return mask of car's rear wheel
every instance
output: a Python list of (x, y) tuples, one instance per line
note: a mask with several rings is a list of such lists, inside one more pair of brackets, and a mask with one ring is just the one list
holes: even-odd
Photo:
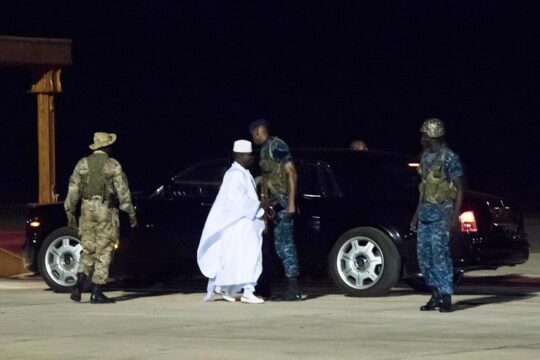
[(68, 227), (64, 227), (54, 231), (46, 237), (42, 244), (39, 252), (38, 263), (39, 270), (44, 280), (51, 289), (58, 292), (70, 292), (77, 279), (77, 272), (81, 258), (82, 246), (76, 230)]
[(329, 274), (337, 286), (348, 295), (357, 296), (381, 296), (387, 294), (399, 279), (401, 264), (400, 254), (392, 240), (382, 232), (374, 228), (358, 228), (347, 231), (339, 238), (333, 247), (329, 257)]

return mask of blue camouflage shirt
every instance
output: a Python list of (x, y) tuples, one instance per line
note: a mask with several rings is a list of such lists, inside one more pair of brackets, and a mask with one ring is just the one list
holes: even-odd
[[(432, 153), (426, 150), (422, 153), (420, 170), (423, 172), (430, 168), (435, 161), (442, 159), (444, 160), (444, 170), (449, 180), (455, 181), (460, 177), (464, 175), (462, 165), (458, 155), (448, 148), (442, 148), (438, 151)], [(454, 205), (453, 202), (448, 202), (441, 204), (423, 203), (420, 205), (418, 217), (419, 221), (428, 222), (443, 220), (448, 220), (452, 214)]]

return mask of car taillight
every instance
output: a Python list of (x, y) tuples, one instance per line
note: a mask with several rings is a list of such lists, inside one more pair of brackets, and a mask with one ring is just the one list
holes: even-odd
[(459, 219), (461, 226), (461, 232), (465, 232), (467, 233), (472, 232), (476, 232), (478, 231), (475, 216), (473, 211), (465, 211), (467, 212), (463, 212), (459, 217)]

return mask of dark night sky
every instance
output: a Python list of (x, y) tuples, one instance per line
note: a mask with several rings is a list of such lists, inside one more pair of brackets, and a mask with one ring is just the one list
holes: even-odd
[[(462, 1), (442, 2), (396, 1), (381, 5), (361, 2), (271, 1), (107, 1), (1, 1), (0, 5), (0, 35), (73, 38), (74, 65), (63, 73), (64, 92), (57, 101), (57, 162), (59, 194), (65, 195), (68, 177), (77, 159), (85, 155), (94, 131), (112, 131), (120, 135), (116, 152), (134, 189), (149, 189), (196, 159), (228, 151), (234, 139), (249, 136), (246, 128), (251, 121), (262, 116), (272, 121), (272, 131), (294, 146), (345, 147), (355, 135), (364, 138), (370, 148), (414, 154), (419, 151), (418, 128), (425, 117), (438, 116), (447, 123), (449, 145), (462, 156), (473, 188), (513, 198), (525, 205), (537, 207), (540, 199), (540, 165), (536, 138), (540, 128), (540, 113), (538, 64), (540, 29), (535, 1)], [(0, 201), (31, 201), (37, 198), (37, 164), (35, 99), (27, 93), (31, 79), (25, 70), (0, 69), (3, 170), (1, 176)]]

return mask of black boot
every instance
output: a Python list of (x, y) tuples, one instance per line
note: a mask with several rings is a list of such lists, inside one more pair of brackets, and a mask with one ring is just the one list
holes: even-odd
[(294, 278), (288, 278), (288, 289), (286, 293), (281, 297), (277, 300), (286, 301), (301, 301), (302, 297), (300, 292), (298, 283), (298, 279), (296, 277)]
[(77, 281), (75, 285), (72, 290), (72, 292), (70, 296), (71, 300), (75, 301), (80, 302), (81, 298), (81, 294), (84, 286), (84, 282), (85, 282), (87, 278), (86, 274), (82, 273), (78, 273), (77, 276)]
[(431, 287), (432, 293), (432, 295), (428, 302), (424, 305), (420, 307), (420, 311), (430, 311), (434, 310), (439, 306), (440, 302), (440, 296), (436, 287)]
[(115, 300), (107, 297), (102, 293), (99, 285), (94, 284), (90, 300), (90, 302), (94, 304), (111, 303), (115, 303)]
[(439, 308), (439, 312), (452, 312), (452, 306), (451, 299), (451, 295), (447, 294), (443, 294), (440, 299)]

